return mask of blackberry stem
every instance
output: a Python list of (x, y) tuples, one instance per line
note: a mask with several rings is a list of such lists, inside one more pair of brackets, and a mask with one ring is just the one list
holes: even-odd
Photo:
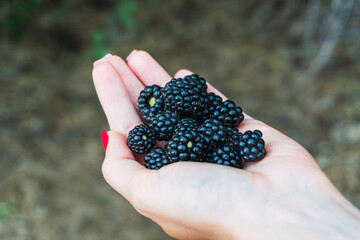
[(151, 97), (149, 101), (149, 104), (151, 107), (155, 105), (156, 101), (156, 98), (155, 97)]

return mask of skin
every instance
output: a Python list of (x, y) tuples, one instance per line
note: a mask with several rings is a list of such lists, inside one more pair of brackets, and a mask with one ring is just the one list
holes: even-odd
[[(166, 233), (177, 239), (351, 239), (360, 239), (360, 212), (339, 193), (309, 153), (295, 141), (262, 122), (245, 115), (245, 119), (239, 127), (240, 132), (257, 129), (263, 132), (267, 154), (264, 159), (254, 164), (249, 164), (243, 170), (207, 163), (184, 162), (171, 164), (162, 168), (158, 171), (149, 170), (142, 166), (142, 156), (133, 154), (126, 145), (127, 133), (135, 126), (142, 122), (136, 110), (136, 103), (139, 92), (147, 85), (156, 84), (163, 86), (172, 78), (147, 52), (134, 50), (125, 61), (118, 56), (108, 55), (94, 63), (93, 78), (96, 90), (110, 127), (108, 145), (102, 171), (105, 179), (113, 188), (130, 202), (139, 213), (151, 219), (161, 226)], [(188, 70), (181, 69), (173, 77), (182, 77), (192, 73)], [(227, 98), (209, 84), (209, 91), (214, 92), (226, 99)]]

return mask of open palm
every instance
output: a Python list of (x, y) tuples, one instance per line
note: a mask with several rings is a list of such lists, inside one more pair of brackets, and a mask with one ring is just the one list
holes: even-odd
[[(245, 115), (245, 119), (239, 127), (240, 131), (259, 129), (263, 132), (267, 154), (264, 159), (254, 164), (246, 165), (244, 170), (209, 163), (181, 162), (168, 165), (157, 171), (149, 170), (142, 166), (142, 156), (133, 154), (126, 145), (126, 138), (129, 130), (142, 122), (136, 110), (136, 101), (141, 90), (147, 85), (157, 84), (163, 86), (172, 78), (147, 52), (135, 50), (127, 59), (127, 63), (119, 57), (108, 55), (94, 64), (93, 77), (97, 93), (108, 120), (111, 131), (109, 131), (109, 142), (103, 167), (103, 174), (108, 183), (128, 200), (140, 213), (156, 222), (171, 236), (181, 239), (231, 239), (235, 238), (254, 239), (270, 238), (269, 236), (280, 239), (288, 236), (280, 230), (284, 228), (293, 229), (300, 226), (308, 229), (306, 222), (317, 220), (324, 209), (316, 206), (329, 201), (328, 193), (337, 192), (310, 154), (296, 142), (262, 122)], [(191, 74), (189, 70), (181, 70), (174, 74), (176, 78)], [(219, 91), (209, 85), (208, 90), (226, 98)], [(301, 235), (293, 238), (311, 236), (304, 230)]]

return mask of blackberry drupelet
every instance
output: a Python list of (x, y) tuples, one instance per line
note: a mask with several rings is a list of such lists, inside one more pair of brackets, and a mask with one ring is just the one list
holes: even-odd
[(211, 153), (209, 161), (212, 163), (214, 163), (237, 168), (242, 168), (242, 161), (240, 157), (238, 152), (233, 148), (230, 146), (225, 145), (221, 147), (217, 148)]
[(134, 152), (142, 154), (146, 153), (151, 151), (151, 150), (155, 145), (156, 141), (155, 139), (155, 135), (152, 129), (148, 126), (141, 124), (136, 126), (130, 131), (127, 139), (127, 143), (130, 149)]
[(241, 156), (242, 159), (247, 162), (254, 162), (263, 159), (266, 154), (265, 146), (265, 142), (262, 138), (262, 134), (260, 130), (256, 130), (252, 131), (246, 131), (245, 133), (241, 135), (239, 147)]
[(204, 142), (206, 146), (207, 149), (213, 149), (221, 145), (225, 142), (226, 133), (226, 129), (218, 120), (214, 119), (208, 119), (200, 126), (198, 131), (203, 135)]
[(161, 112), (157, 113), (155, 117), (152, 118), (150, 123), (149, 126), (154, 130), (155, 134), (155, 138), (160, 141), (166, 140), (166, 141), (170, 139), (172, 136), (175, 130), (178, 121), (177, 116), (173, 113), (169, 111), (164, 111), (166, 112)]
[(203, 154), (204, 153), (203, 148), (203, 141), (201, 135), (194, 130), (190, 130), (185, 132), (180, 132), (174, 135), (172, 139), (168, 143), (165, 147), (168, 156), (171, 162), (186, 161), (193, 161), (200, 162), (204, 161)]
[(226, 126), (235, 127), (239, 125), (243, 120), (244, 119), (244, 115), (242, 113), (242, 109), (236, 105), (233, 101), (229, 100), (227, 100), (218, 106), (216, 108), (211, 116), (211, 117), (216, 119), (223, 123)]
[(159, 112), (164, 110), (164, 100), (162, 94), (162, 89), (160, 86), (156, 85), (151, 85), (153, 86), (147, 86), (141, 91), (139, 96), (138, 99), (138, 110), (144, 120), (149, 121)]
[(204, 106), (205, 100), (207, 93), (207, 87), (205, 79), (201, 78), (196, 74), (192, 74), (184, 77), (183, 79), (181, 78), (173, 79), (165, 85), (163, 89), (163, 93), (165, 105), (166, 109), (172, 111), (178, 116), (183, 117), (196, 115), (197, 112), (201, 111)]
[(175, 131), (176, 134), (181, 133), (183, 133), (187, 131), (196, 129), (200, 126), (199, 125), (195, 119), (189, 118), (184, 118), (179, 120), (177, 125)]
[(145, 156), (144, 163), (145, 161), (145, 167), (149, 169), (156, 170), (160, 169), (160, 168), (169, 164), (170, 164), (170, 161), (166, 154), (165, 150), (157, 147)]

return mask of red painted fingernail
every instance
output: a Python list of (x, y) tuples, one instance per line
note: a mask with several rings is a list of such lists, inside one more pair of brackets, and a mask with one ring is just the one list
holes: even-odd
[(106, 151), (108, 143), (109, 137), (107, 132), (105, 131), (104, 130), (101, 134), (101, 138), (104, 149)]

